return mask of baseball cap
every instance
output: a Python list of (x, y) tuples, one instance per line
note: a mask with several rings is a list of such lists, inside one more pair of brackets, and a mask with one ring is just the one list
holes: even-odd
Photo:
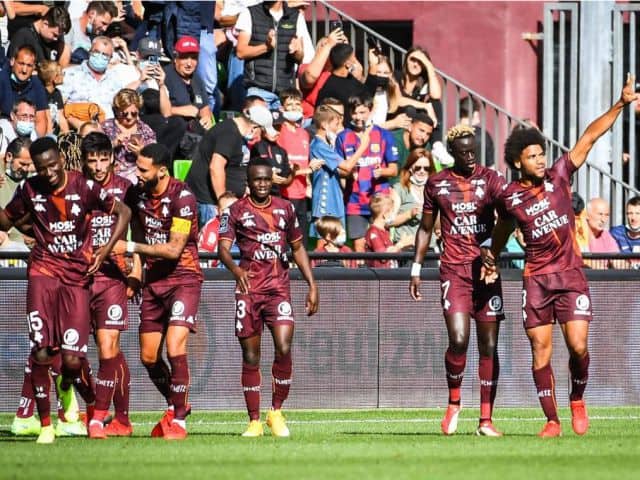
[(160, 41), (149, 38), (144, 38), (139, 41), (137, 51), (140, 58), (146, 58), (150, 56), (156, 56), (160, 57), (162, 55), (162, 51)]
[(175, 44), (174, 51), (179, 54), (194, 53), (199, 53), (199, 49), (200, 51), (198, 40), (190, 36), (186, 36), (179, 39)]
[(268, 135), (273, 136), (277, 134), (277, 132), (273, 127), (273, 117), (270, 111), (267, 107), (259, 105), (254, 105), (247, 110), (245, 114), (248, 120), (256, 124), (262, 128), (266, 131)]

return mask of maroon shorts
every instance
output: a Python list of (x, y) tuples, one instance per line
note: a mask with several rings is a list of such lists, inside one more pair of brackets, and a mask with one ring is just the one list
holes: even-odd
[(109, 329), (123, 331), (128, 329), (128, 314), (126, 288), (126, 284), (123, 280), (111, 279), (105, 279), (94, 281), (91, 287), (91, 292), (90, 307), (92, 327), (95, 331), (102, 329)]
[(196, 333), (197, 312), (200, 300), (201, 282), (187, 284), (169, 285), (147, 285), (143, 288), (142, 301), (140, 308), (140, 320), (139, 333), (160, 332), (164, 333), (170, 325), (187, 327), (191, 332)]
[(557, 321), (562, 324), (574, 320), (584, 320), (590, 322), (592, 318), (591, 301), (587, 280), (582, 269), (572, 269), (567, 271), (530, 276), (523, 279), (523, 321), (525, 329), (551, 324)]
[(59, 348), (63, 353), (82, 357), (86, 356), (90, 327), (89, 298), (90, 292), (88, 287), (68, 285), (63, 283), (57, 278), (48, 277), (43, 275), (29, 275), (27, 291), (27, 318), (30, 332), (31, 346), (37, 348)]
[(492, 285), (480, 280), (480, 259), (472, 264), (465, 264), (455, 265), (442, 263), (440, 267), (441, 291), (441, 300), (444, 316), (456, 313), (467, 313), (477, 321), (482, 322), (494, 322), (504, 320), (501, 281), (499, 277)]
[(262, 333), (264, 323), (270, 328), (276, 325), (287, 324), (294, 325), (294, 318), (289, 294), (276, 294), (266, 295), (256, 294), (246, 295), (236, 293), (236, 307), (235, 326), (236, 336), (239, 338), (248, 338)]

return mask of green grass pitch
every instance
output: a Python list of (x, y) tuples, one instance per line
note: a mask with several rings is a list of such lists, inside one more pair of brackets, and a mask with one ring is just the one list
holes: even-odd
[(498, 409), (494, 420), (497, 427), (505, 432), (505, 437), (496, 439), (475, 436), (477, 409), (468, 408), (462, 411), (457, 435), (447, 437), (440, 434), (439, 425), (443, 410), (404, 409), (307, 411), (295, 410), (286, 413), (292, 437), (286, 439), (272, 438), (265, 426), (265, 438), (249, 439), (239, 437), (246, 425), (244, 412), (195, 412), (189, 419), (187, 441), (171, 442), (147, 437), (159, 414), (132, 414), (135, 427), (134, 437), (92, 441), (85, 438), (60, 438), (52, 445), (36, 445), (33, 438), (14, 438), (8, 432), (12, 415), (0, 414), (0, 479), (95, 479), (124, 480), (213, 478), (246, 479), (390, 479), (419, 478), (438, 479), (548, 478), (560, 480), (610, 478), (620, 480), (640, 477), (640, 407), (590, 408), (591, 427), (586, 437), (577, 437), (571, 429), (568, 409), (562, 409), (563, 437), (556, 439), (540, 439), (535, 436), (544, 423), (539, 409)]

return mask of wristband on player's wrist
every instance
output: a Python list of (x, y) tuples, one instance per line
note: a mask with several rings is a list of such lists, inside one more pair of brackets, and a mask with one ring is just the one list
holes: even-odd
[(136, 253), (135, 252), (136, 243), (132, 241), (127, 241), (126, 246), (126, 252), (130, 254)]
[(411, 268), (411, 277), (420, 277), (422, 266), (422, 264), (417, 262), (413, 262)]

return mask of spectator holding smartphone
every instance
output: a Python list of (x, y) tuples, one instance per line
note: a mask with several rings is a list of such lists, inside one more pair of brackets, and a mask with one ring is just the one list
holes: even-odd
[(136, 159), (140, 151), (144, 146), (156, 142), (156, 136), (153, 130), (139, 118), (142, 99), (136, 91), (129, 89), (122, 89), (115, 96), (113, 102), (113, 110), (116, 118), (106, 120), (102, 125), (104, 131), (109, 137), (114, 147), (115, 165), (115, 172), (137, 185), (136, 168)]

